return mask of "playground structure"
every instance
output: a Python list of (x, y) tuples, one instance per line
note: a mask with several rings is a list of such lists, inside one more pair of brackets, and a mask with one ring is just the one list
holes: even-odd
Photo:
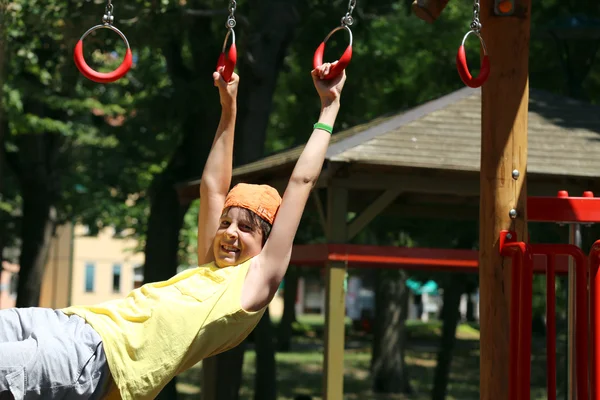
[[(593, 357), (587, 361), (590, 324), (595, 339), (598, 335), (595, 315), (598, 305), (596, 285), (600, 246), (597, 242), (587, 258), (576, 241), (578, 224), (599, 222), (600, 201), (587, 193), (581, 198), (570, 198), (563, 193), (556, 197), (528, 197), (528, 115), (529, 93), (528, 70), (531, 0), (484, 0), (475, 2), (479, 37), (489, 64), (489, 74), (484, 82), (474, 81), (475, 86), (481, 84), (481, 144), (478, 191), (480, 234), (478, 258), (469, 252), (443, 250), (443, 256), (434, 250), (385, 248), (380, 246), (352, 246), (347, 242), (395, 200), (403, 190), (409, 192), (425, 188), (432, 175), (428, 170), (422, 177), (413, 175), (427, 169), (421, 164), (411, 168), (399, 163), (378, 166), (355, 155), (347, 160), (339, 155), (347, 145), (333, 141), (328, 152), (331, 156), (317, 186), (327, 188), (326, 208), (322, 206), (319, 195), (315, 190), (315, 197), (328, 245), (296, 246), (292, 262), (301, 265), (326, 265), (326, 312), (323, 399), (338, 400), (343, 399), (344, 319), (344, 278), (349, 265), (375, 265), (381, 268), (415, 268), (463, 270), (478, 270), (480, 279), (480, 399), (529, 399), (531, 340), (531, 284), (533, 271), (547, 274), (547, 288), (554, 288), (555, 273), (569, 273), (569, 399), (600, 398), (594, 382), (588, 391), (589, 382), (597, 381), (597, 346), (594, 339), (591, 344)], [(561, 222), (570, 224), (572, 241), (563, 245), (528, 244), (527, 221)], [(555, 345), (554, 290), (548, 290), (548, 399), (556, 396), (556, 361), (553, 354)], [(348, 224), (349, 190), (358, 188), (384, 191), (352, 221)], [(268, 182), (277, 187), (288, 169), (270, 167)], [(448, 0), (415, 0), (441, 12)], [(250, 178), (253, 166), (239, 167), (234, 180)], [(182, 202), (197, 197), (197, 181), (179, 191), (192, 190), (192, 195), (183, 194)], [(589, 261), (592, 304), (588, 307), (587, 271)], [(441, 185), (457, 191), (461, 180), (456, 179), (452, 184), (446, 181)], [(281, 167), (293, 160), (292, 154), (281, 155)], [(391, 166), (404, 168), (402, 179), (397, 172), (390, 173)], [(565, 254), (573, 260), (568, 265), (561, 262)], [(597, 188), (578, 185), (577, 192)], [(592, 311), (591, 323), (587, 322), (588, 308)], [(431, 23), (437, 18), (436, 13), (429, 13)], [(349, 177), (361, 168), (362, 175)], [(554, 185), (554, 193), (565, 185)], [(407, 112), (406, 120), (417, 117)], [(268, 167), (258, 162), (257, 168)]]
[[(479, 156), (480, 121), (478, 111), (484, 100), (478, 90), (465, 88), (392, 117), (376, 120), (333, 136), (324, 168), (309, 205), (319, 218), (328, 244), (294, 246), (292, 264), (324, 267), (326, 277), (334, 269), (335, 284), (327, 277), (329, 287), (335, 289), (328, 294), (326, 305), (327, 324), (337, 331), (330, 331), (325, 354), (328, 363), (324, 367), (324, 390), (330, 391), (329, 398), (340, 398), (343, 394), (344, 336), (344, 297), (342, 289), (347, 268), (358, 267), (442, 270), (477, 273), (480, 262), (478, 251), (449, 249), (412, 249), (387, 246), (359, 246), (348, 243), (378, 216), (386, 216), (450, 220), (477, 220), (480, 211)], [(532, 154), (528, 169), (529, 196), (527, 210), (530, 221), (568, 221), (587, 218), (598, 218), (597, 214), (582, 215), (581, 211), (598, 212), (593, 198), (557, 198), (557, 189), (567, 189), (569, 193), (582, 195), (588, 189), (600, 195), (600, 185), (595, 177), (598, 169), (596, 154), (600, 151), (596, 127), (587, 128), (586, 118), (594, 119), (600, 108), (533, 90), (530, 97), (529, 124)], [(242, 182), (267, 183), (282, 191), (299, 154), (299, 148), (278, 153), (234, 169), (233, 183)], [(178, 186), (181, 203), (197, 199), (199, 180), (194, 180)], [(546, 256), (533, 255), (534, 272), (544, 274), (547, 267)], [(556, 274), (565, 274), (568, 269), (567, 257), (556, 256)], [(506, 329), (506, 345), (508, 351), (510, 316), (508, 310), (500, 329)], [(556, 120), (565, 121), (576, 111), (577, 125), (555, 124)], [(511, 277), (511, 257), (501, 257), (507, 263), (502, 266)], [(506, 185), (516, 181), (510, 168)], [(563, 154), (564, 163), (557, 165), (556, 154)], [(499, 241), (492, 251), (500, 257)], [(440, 154), (440, 148), (451, 149), (452, 153)], [(348, 211), (356, 214), (352, 221), (347, 220)], [(508, 392), (508, 354), (505, 386)], [(573, 136), (569, 134), (574, 127), (579, 133)], [(506, 220), (513, 222), (506, 208)], [(506, 285), (508, 299), (510, 286), (510, 279)], [(553, 132), (550, 141), (547, 132)]]
[[(547, 367), (547, 388), (549, 400), (556, 400), (556, 307), (555, 274), (569, 274), (569, 351), (570, 389), (577, 398), (589, 398), (588, 386), (591, 382), (592, 399), (598, 399), (596, 383), (600, 377), (600, 370), (597, 366), (600, 341), (598, 323), (600, 304), (600, 280), (597, 276), (600, 263), (600, 240), (595, 243), (588, 258), (577, 244), (528, 244), (517, 239), (515, 232), (503, 231), (500, 237), (499, 250), (502, 255), (512, 259), (511, 273), (509, 338), (510, 358), (509, 399), (526, 400), (530, 398), (531, 360), (532, 281), (534, 273), (546, 275)], [(306, 266), (322, 266), (330, 262), (343, 262), (348, 267), (355, 267), (429, 270), (476, 273), (479, 267), (476, 250), (404, 248), (342, 244), (336, 245), (305, 245), (295, 246), (291, 263)], [(583, 197), (569, 197), (567, 192), (561, 190), (556, 197), (528, 197), (527, 202), (529, 221), (568, 224), (574, 240), (580, 225), (600, 222), (600, 199), (585, 191)], [(593, 349), (592, 357), (588, 360), (589, 349)], [(591, 306), (588, 325), (588, 301)], [(591, 326), (591, 339), (587, 334)], [(588, 292), (588, 275), (590, 288)]]

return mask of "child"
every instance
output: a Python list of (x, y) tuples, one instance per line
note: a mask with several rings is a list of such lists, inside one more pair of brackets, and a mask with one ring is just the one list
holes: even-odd
[(222, 112), (220, 122), (201, 180), (198, 231), (198, 268), (187, 270), (166, 281), (147, 284), (132, 291), (126, 298), (89, 306), (75, 306), (60, 310), (35, 308), (0, 310), (0, 395), (19, 400), (34, 398), (97, 399), (102, 398), (153, 399), (172, 378), (202, 360), (235, 347), (251, 333), (273, 298), (287, 270), (294, 239), (306, 202), (322, 168), (332, 129), (340, 107), (340, 96), (345, 80), (345, 73), (332, 80), (323, 80), (332, 64), (325, 64), (311, 72), (322, 105), (319, 119), (294, 169), (282, 199), (276, 190), (266, 185), (239, 184), (230, 190), (238, 76), (226, 83), (217, 71), (212, 77), (219, 91)]

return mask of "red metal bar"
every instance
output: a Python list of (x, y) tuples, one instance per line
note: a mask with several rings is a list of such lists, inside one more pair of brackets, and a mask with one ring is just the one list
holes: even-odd
[(589, 223), (600, 222), (600, 198), (594, 197), (593, 193), (588, 191), (584, 192), (582, 197), (570, 197), (567, 191), (559, 191), (557, 197), (528, 197), (527, 202), (527, 213), (528, 221), (543, 222), (572, 222)]
[(520, 297), (521, 301), (519, 345), (520, 358), (520, 362), (519, 372), (521, 381), (520, 386), (521, 400), (529, 400), (531, 395), (530, 385), (531, 379), (531, 365), (532, 321), (532, 303), (533, 281), (532, 253), (529, 247), (529, 251), (523, 255), (524, 261), (522, 266), (521, 289)]
[(575, 264), (576, 282), (575, 305), (576, 320), (575, 324), (576, 368), (576, 390), (578, 399), (588, 399), (588, 318), (587, 295), (587, 258), (580, 248), (574, 245), (566, 244), (532, 244), (531, 251), (536, 254), (544, 254), (550, 257), (561, 254), (573, 257)]
[(599, 272), (600, 260), (600, 241), (596, 241), (592, 247), (589, 256), (589, 263), (590, 285), (591, 299), (590, 303), (591, 309), (590, 315), (591, 333), (592, 338), (591, 345), (592, 349), (591, 376), (591, 382), (592, 400), (600, 400), (600, 393), (598, 389), (598, 382), (600, 382), (600, 293), (600, 276)]
[(546, 286), (547, 308), (546, 312), (547, 326), (546, 338), (547, 340), (547, 380), (548, 400), (556, 400), (556, 316), (555, 267), (556, 261), (554, 256), (550, 256), (547, 260)]
[(511, 368), (509, 372), (509, 395), (511, 399), (520, 400), (530, 400), (530, 392), (531, 366), (530, 358), (531, 352), (531, 337), (532, 299), (533, 262), (530, 246), (523, 242), (517, 242), (515, 232), (503, 231), (500, 236), (499, 250), (502, 255), (511, 257), (513, 266), (511, 274), (511, 306), (509, 344), (509, 360)]
[(519, 340), (520, 324), (521, 288), (521, 273), (523, 266), (522, 257), (518, 257), (519, 253), (514, 253), (518, 256), (513, 256), (512, 261), (511, 284), (510, 312), (509, 323), (509, 363), (510, 367), (509, 374), (509, 399), (518, 399), (518, 395), (519, 367)]
[[(359, 268), (410, 269), (445, 271), (478, 273), (478, 252), (474, 250), (440, 249), (424, 248), (407, 248), (387, 246), (341, 244), (313, 244), (309, 245), (294, 245), (290, 264), (306, 266), (323, 267), (329, 261), (342, 261), (347, 263), (350, 268)], [(546, 274), (546, 257), (534, 255), (534, 273)], [(561, 275), (568, 273), (568, 257), (558, 257), (556, 264), (556, 273)]]

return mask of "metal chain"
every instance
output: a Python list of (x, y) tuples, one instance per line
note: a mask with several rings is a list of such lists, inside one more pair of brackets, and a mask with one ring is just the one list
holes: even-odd
[(479, 19), (480, 5), (479, 0), (474, 0), (473, 11), (473, 20), (470, 25), (471, 30), (478, 34), (479, 34), (482, 27), (482, 25)]
[(114, 21), (113, 9), (112, 0), (107, 0), (107, 4), (105, 8), (105, 13), (103, 16), (102, 20), (104, 24), (108, 25), (112, 25)]
[(351, 26), (354, 22), (354, 20), (351, 14), (356, 6), (356, 1), (358, 0), (349, 0), (347, 13), (346, 13), (344, 17), (342, 17), (342, 22), (341, 20), (342, 25)]
[(230, 29), (234, 28), (236, 25), (235, 14), (234, 16), (237, 5), (236, 0), (231, 0), (229, 6), (228, 11), (229, 9), (229, 15), (226, 22), (226, 26), (229, 30)]

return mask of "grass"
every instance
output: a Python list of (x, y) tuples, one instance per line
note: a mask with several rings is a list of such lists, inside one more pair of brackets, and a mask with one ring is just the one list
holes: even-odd
[[(378, 395), (371, 392), (371, 383), (369, 370), (371, 358), (371, 337), (354, 333), (348, 329), (344, 365), (344, 398), (348, 400), (368, 399), (375, 400), (421, 400), (430, 399), (439, 341), (442, 325), (440, 321), (426, 323), (411, 321), (407, 323), (407, 342), (406, 359), (409, 377), (414, 393), (410, 395)], [(278, 400), (293, 400), (295, 396), (302, 394), (312, 396), (312, 400), (321, 400), (323, 372), (323, 344), (322, 340), (323, 318), (319, 316), (302, 316), (295, 328), (296, 334), (292, 351), (287, 353), (276, 353)], [(448, 400), (456, 400), (479, 399), (479, 331), (477, 325), (461, 324), (457, 330), (457, 338), (448, 385)], [(199, 399), (201, 392), (200, 382), (201, 372), (201, 363), (180, 375), (177, 387), (183, 400)], [(547, 399), (545, 385), (545, 354), (542, 354), (532, 358), (532, 400)], [(249, 349), (245, 354), (243, 370), (243, 382), (240, 394), (241, 400), (252, 400), (255, 370), (255, 352)], [(534, 353), (544, 353), (544, 338), (534, 339)], [(559, 350), (565, 346), (559, 346), (558, 363), (560, 367), (563, 358)], [(347, 323), (349, 329), (350, 323), (348, 319)]]

